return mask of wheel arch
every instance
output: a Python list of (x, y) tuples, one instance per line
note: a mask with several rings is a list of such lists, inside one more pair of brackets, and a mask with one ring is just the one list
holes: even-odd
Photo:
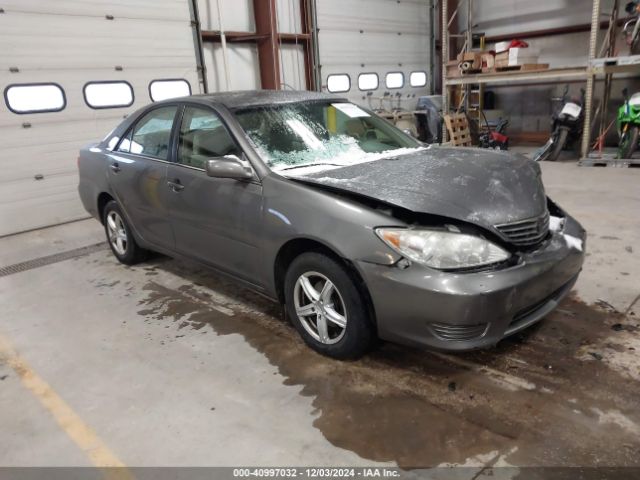
[(102, 192), (98, 195), (97, 202), (97, 209), (99, 217), (100, 222), (104, 225), (104, 210), (108, 202), (112, 200), (115, 200), (114, 197), (107, 192)]
[(353, 262), (342, 256), (333, 248), (320, 241), (314, 239), (303, 237), (289, 240), (281, 246), (275, 258), (273, 272), (275, 289), (278, 301), (282, 304), (285, 304), (284, 285), (284, 281), (287, 270), (295, 258), (304, 253), (311, 252), (315, 252), (324, 254), (335, 260), (344, 267), (353, 279), (356, 287), (363, 297), (373, 326), (377, 330), (377, 324), (374, 306), (367, 286), (362, 276)]

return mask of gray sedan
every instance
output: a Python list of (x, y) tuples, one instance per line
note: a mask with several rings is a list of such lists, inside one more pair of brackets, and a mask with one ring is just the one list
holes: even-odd
[(538, 164), (518, 155), (470, 148), (458, 149), (423, 145), (368, 110), (331, 95), (310, 92), (254, 91), (185, 97), (152, 104), (131, 115), (98, 144), (81, 150), (79, 161), (79, 192), (85, 208), (103, 223), (112, 252), (121, 263), (132, 264), (143, 260), (149, 250), (199, 261), (280, 302), (305, 342), (317, 351), (336, 358), (357, 358), (380, 339), (446, 350), (464, 350), (491, 346), (545, 317), (570, 290), (580, 272), (584, 257), (585, 233), (580, 224), (545, 195)]

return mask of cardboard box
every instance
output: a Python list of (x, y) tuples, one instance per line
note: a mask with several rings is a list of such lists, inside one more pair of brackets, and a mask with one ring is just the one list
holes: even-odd
[(446, 77), (449, 78), (457, 78), (461, 76), (461, 73), (459, 67), (459, 62), (456, 60), (452, 60), (454, 61), (449, 61), (446, 66)]
[(458, 62), (467, 61), (474, 61), (477, 57), (481, 55), (481, 52), (462, 52), (457, 55), (457, 58)]
[(465, 52), (457, 55), (457, 59), (460, 66), (460, 70), (464, 73), (470, 71), (477, 71), (481, 70), (482, 66), (482, 52)]
[(501, 42), (497, 42), (495, 45), (495, 52), (498, 53), (504, 52), (508, 51), (511, 41), (505, 41)]
[(495, 65), (495, 58), (493, 54), (486, 52), (488, 53), (483, 53), (481, 57), (481, 67), (483, 72), (488, 72), (493, 70)]
[(509, 56), (508, 51), (506, 52), (497, 53), (495, 56), (494, 62), (494, 66), (497, 68), (507, 67), (509, 62)]
[(531, 48), (520, 48), (516, 47), (514, 48), (510, 48), (508, 52), (509, 58), (509, 66), (521, 65), (526, 63), (527, 64), (533, 64), (538, 63), (539, 51)]
[(523, 65), (526, 64), (534, 64), (538, 63), (539, 52), (529, 48), (512, 48), (507, 51), (496, 54), (495, 59), (495, 67), (500, 68)]

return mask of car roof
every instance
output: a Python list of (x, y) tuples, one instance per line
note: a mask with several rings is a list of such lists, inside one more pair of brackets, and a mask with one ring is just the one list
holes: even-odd
[(283, 90), (248, 90), (244, 91), (236, 91), (222, 92), (207, 94), (200, 94), (171, 100), (187, 100), (205, 104), (221, 104), (230, 109), (235, 109), (267, 105), (292, 103), (304, 101), (347, 101), (346, 99), (332, 94), (319, 92), (307, 91)]

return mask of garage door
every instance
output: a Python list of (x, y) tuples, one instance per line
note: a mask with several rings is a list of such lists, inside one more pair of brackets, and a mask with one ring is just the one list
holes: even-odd
[(342, 95), (357, 103), (376, 109), (392, 110), (399, 107), (411, 110), (415, 108), (418, 97), (429, 93), (432, 80), (430, 69), (431, 41), (430, 20), (430, 2), (426, 0), (405, 0), (399, 2), (384, 0), (322, 0), (317, 3), (319, 32), (318, 38), (323, 90)]
[(0, 88), (4, 93), (0, 114), (0, 236), (86, 217), (77, 194), (77, 157), (79, 148), (102, 138), (130, 112), (151, 102), (151, 93), (157, 99), (189, 92), (199, 93), (198, 79), (188, 0), (130, 0), (118, 3), (106, 0), (5, 0), (0, 11)]

